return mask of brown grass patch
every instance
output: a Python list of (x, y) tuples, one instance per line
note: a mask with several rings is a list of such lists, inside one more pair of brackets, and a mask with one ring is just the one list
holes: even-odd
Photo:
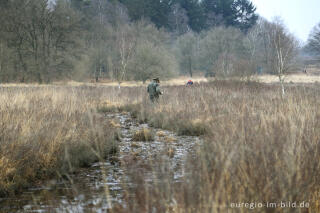
[(167, 153), (167, 154), (170, 158), (174, 157), (175, 151), (176, 150), (172, 148), (168, 148)]
[(161, 139), (165, 142), (168, 143), (176, 142), (177, 140), (175, 137), (171, 136), (165, 136)]
[[(285, 77), (285, 82), (288, 83), (313, 83), (320, 82), (320, 75), (311, 75), (300, 73), (302, 74), (290, 74)], [(275, 75), (263, 75), (261, 76), (256, 76), (256, 79), (261, 82), (266, 83), (278, 83), (279, 81), (278, 77)]]
[(143, 129), (135, 131), (132, 138), (133, 141), (153, 141), (154, 139), (154, 134), (151, 130), (147, 128), (143, 128)]
[(16, 87), (1, 88), (0, 101), (0, 192), (1, 195), (19, 190), (23, 187), (28, 186), (39, 180), (65, 173), (72, 172), (80, 167), (89, 165), (94, 162), (107, 157), (110, 153), (114, 153), (117, 149), (114, 139), (115, 128), (101, 115), (95, 112), (96, 105), (100, 100), (99, 94), (87, 88), (76, 88), (49, 86), (33, 87), (29, 86), (24, 88)]
[(142, 147), (141, 146), (141, 145), (135, 142), (132, 142), (131, 145), (131, 147), (136, 148)]
[(121, 126), (119, 123), (113, 120), (111, 120), (110, 123), (111, 126), (115, 128), (120, 128)]
[(166, 135), (167, 134), (163, 131), (159, 131), (155, 134), (159, 137), (165, 137)]
[[(121, 110), (130, 110), (139, 121), (146, 121), (153, 126), (172, 130), (183, 134), (200, 135), (204, 140), (186, 162), (186, 172), (181, 182), (177, 183), (172, 180), (173, 175), (167, 168), (166, 159), (159, 155), (159, 160), (151, 161), (149, 165), (164, 183), (146, 183), (134, 166), (140, 152), (132, 153), (134, 159), (130, 161), (133, 169), (131, 176), (138, 186), (128, 192), (135, 195), (125, 198), (125, 206), (116, 210), (119, 212), (148, 212), (152, 211), (163, 212), (261, 212), (319, 212), (320, 152), (320, 101), (319, 84), (301, 85), (291, 84), (286, 86), (286, 98), (281, 97), (281, 90), (277, 84), (269, 85), (249, 82), (231, 81), (216, 81), (208, 83), (202, 83), (189, 88), (182, 86), (162, 87), (166, 92), (157, 105), (151, 104), (148, 98), (145, 87), (115, 89), (98, 87), (85, 94), (85, 109), (91, 108), (92, 103), (107, 100), (111, 103), (121, 103)], [(61, 146), (44, 146), (49, 152), (29, 152), (30, 147), (34, 149), (43, 149), (37, 141), (45, 141), (43, 132), (47, 133), (53, 130), (55, 136), (61, 134), (62, 142), (83, 140), (96, 135), (89, 133), (98, 128), (87, 128), (91, 122), (99, 120), (99, 116), (94, 116), (85, 110), (88, 119), (73, 120), (83, 116), (81, 104), (69, 97), (65, 99), (63, 94), (57, 101), (48, 101), (59, 113), (52, 114), (39, 114), (45, 105), (39, 99), (23, 98), (28, 93), (23, 93), (22, 98), (17, 94), (11, 101), (12, 92), (7, 91), (5, 104), (0, 104), (2, 112), (9, 108), (18, 113), (16, 117), (11, 117), (15, 113), (5, 113), (1, 120), (5, 120), (1, 127), (6, 127), (6, 134), (1, 135), (2, 154), (1, 163), (7, 165), (0, 170), (7, 175), (5, 180), (9, 184), (19, 168), (32, 179), (33, 172), (19, 164), (22, 155), (25, 163), (35, 159), (47, 159), (40, 161), (48, 168), (53, 159), (65, 149), (54, 149)], [(291, 208), (257, 208), (250, 210), (243, 208), (231, 208), (230, 204), (234, 202), (282, 202), (280, 201), (303, 202), (310, 202), (311, 207), (307, 209)], [(46, 119), (53, 117), (52, 122), (56, 121), (57, 130), (40, 118), (45, 115)], [(31, 110), (36, 109), (30, 120), (24, 108)], [(166, 149), (163, 155), (173, 156), (175, 150)], [(74, 106), (70, 112), (63, 104), (68, 101)], [(140, 130), (137, 141), (145, 137), (145, 132)], [(28, 153), (53, 153), (50, 155), (32, 155)], [(82, 133), (78, 138), (73, 134), (77, 129)], [(29, 137), (26, 143), (13, 143)], [(29, 129), (22, 125), (16, 125), (23, 122)], [(72, 94), (72, 90), (67, 90), (67, 94)], [(30, 131), (32, 125), (35, 133)], [(62, 129), (61, 124), (66, 125)], [(7, 145), (4, 141), (10, 141)], [(45, 171), (38, 169), (34, 171)], [(40, 131), (45, 127), (45, 131)]]
[[(187, 164), (189, 174), (184, 177), (185, 182), (177, 186), (169, 180), (167, 185), (160, 187), (154, 184), (151, 189), (142, 184), (134, 199), (129, 200), (128, 209), (135, 209), (135, 212), (149, 212), (145, 209), (155, 208), (161, 212), (169, 211), (174, 203), (177, 212), (248, 212), (245, 208), (230, 209), (231, 202), (275, 202), (285, 200), (295, 202), (310, 201), (313, 211), (317, 208), (318, 193), (320, 190), (318, 185), (320, 174), (320, 142), (320, 112), (320, 96), (318, 84), (302, 85), (291, 84), (286, 86), (286, 97), (281, 99), (281, 90), (278, 84), (267, 85), (254, 82), (228, 81), (215, 81), (207, 84), (200, 84), (190, 88), (175, 86), (163, 88), (166, 92), (157, 105), (150, 104), (144, 87), (129, 90), (123, 89), (117, 101), (140, 103), (126, 108), (135, 113), (138, 119), (145, 120), (154, 127), (164, 128), (176, 131), (181, 134), (202, 135), (204, 142)], [(301, 210), (292, 208), (280, 209), (254, 208), (253, 212), (298, 212)], [(141, 192), (142, 187), (147, 190)]]

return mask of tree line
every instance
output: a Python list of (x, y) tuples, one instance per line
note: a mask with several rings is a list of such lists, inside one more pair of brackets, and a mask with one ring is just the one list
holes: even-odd
[(133, 20), (138, 20), (142, 18), (148, 18), (158, 27), (163, 27), (168, 29), (171, 31), (176, 31), (179, 33), (183, 33), (189, 28), (195, 32), (199, 32), (203, 30), (206, 30), (214, 26), (220, 26), (220, 25), (237, 27), (245, 31), (254, 25), (257, 18), (254, 5), (248, 0), (201, 0), (203, 1), (195, 0), (163, 0), (159, 1), (149, 0), (120, 0), (128, 9), (128, 13), (132, 21)]
[(248, 0), (132, 0), (16, 0), (1, 0), (0, 5), (0, 78), (0, 82), (33, 82), (46, 83), (57, 80), (71, 79), (76, 80), (108, 78), (120, 83), (125, 80), (138, 80), (143, 82), (155, 76), (167, 78), (180, 74), (192, 76), (197, 73), (202, 73), (208, 76), (228, 76), (232, 75), (247, 76), (255, 72), (266, 72), (279, 74), (280, 80), (283, 73), (296, 66), (295, 61), (299, 51), (299, 43), (278, 18), (270, 22), (257, 16), (254, 5)]

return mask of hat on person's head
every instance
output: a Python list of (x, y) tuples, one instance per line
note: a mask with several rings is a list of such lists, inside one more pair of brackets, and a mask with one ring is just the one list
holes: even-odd
[(159, 82), (160, 82), (159, 78), (153, 78), (154, 81)]

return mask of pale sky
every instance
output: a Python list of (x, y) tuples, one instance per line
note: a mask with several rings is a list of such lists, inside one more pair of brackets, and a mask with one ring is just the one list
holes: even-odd
[(320, 22), (320, 0), (251, 0), (257, 8), (257, 13), (264, 17), (268, 20), (271, 21), (274, 16), (280, 16), (290, 31), (297, 36), (297, 38), (306, 43), (309, 34), (311, 30), (316, 24)]

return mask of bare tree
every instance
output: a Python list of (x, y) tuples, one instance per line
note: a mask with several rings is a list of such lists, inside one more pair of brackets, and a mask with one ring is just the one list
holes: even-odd
[(197, 35), (190, 31), (190, 32), (187, 33), (181, 36), (177, 39), (177, 52), (178, 58), (180, 65), (181, 73), (185, 74), (189, 74), (191, 78), (192, 77), (194, 73), (195, 69), (197, 69), (197, 64), (198, 58), (199, 58), (197, 49), (199, 40), (198, 41)]
[(253, 64), (254, 63), (254, 59), (258, 52), (258, 50), (260, 30), (257, 26), (254, 26), (247, 34), (246, 38), (247, 44), (246, 42), (249, 52), (250, 56), (250, 60)]
[(298, 53), (298, 43), (294, 36), (288, 32), (283, 23), (279, 18), (275, 18), (273, 22), (271, 23), (270, 28), (268, 33), (270, 41), (270, 46), (272, 49), (274, 56), (273, 60), (274, 70), (275, 73), (278, 77), (281, 85), (282, 91), (282, 96), (286, 95), (285, 94), (285, 90), (284, 85), (285, 76), (290, 69), (294, 61), (294, 60)]
[(87, 73), (87, 76), (95, 78), (96, 83), (102, 77), (110, 77), (112, 78), (117, 76), (118, 71), (120, 71), (119, 67), (112, 64), (116, 65), (119, 57), (117, 53), (119, 49), (116, 41), (118, 38), (119, 32), (123, 25), (125, 28), (129, 22), (129, 18), (127, 14), (127, 10), (124, 5), (123, 5), (117, 1), (91, 0), (93, 1), (88, 1), (87, 6), (83, 8), (85, 17), (84, 19), (85, 25), (85, 46), (86, 50), (83, 58), (87, 57), (89, 63), (85, 63), (81, 60), (82, 65), (81, 69), (83, 73)]
[(91, 64), (90, 69), (94, 77), (96, 82), (98, 82), (100, 77), (102, 77), (102, 73), (105, 72), (106, 63), (105, 56), (107, 53), (107, 49), (105, 45), (110, 35), (109, 28), (110, 30), (110, 22), (109, 18), (107, 14), (114, 9), (115, 5), (107, 1), (97, 0), (93, 0), (90, 5), (91, 5), (91, 9), (94, 16), (89, 20), (91, 28), (90, 36), (88, 40), (89, 52)]
[(288, 71), (295, 68), (296, 64), (295, 60), (297, 59), (299, 44), (297, 40), (286, 28), (281, 19), (276, 17), (272, 22), (270, 22), (264, 19), (260, 18), (257, 23), (248, 33), (246, 37), (247, 42), (247, 46), (249, 50), (252, 63), (258, 64), (254, 67), (259, 67), (263, 68), (268, 72), (277, 75), (278, 78), (281, 85), (281, 93), (284, 98), (285, 93), (285, 89), (284, 84), (285, 78)]
[(309, 36), (306, 48), (308, 51), (318, 56), (320, 56), (320, 23), (318, 23), (312, 30)]
[(270, 53), (268, 42), (268, 36), (266, 35), (267, 31), (262, 30), (264, 29), (263, 24), (264, 20), (260, 19), (259, 19), (257, 24), (249, 30), (245, 37), (245, 45), (248, 51), (248, 62), (247, 77), (250, 77), (255, 73), (261, 74), (263, 69), (262, 67), (266, 68), (268, 63), (267, 64)]
[(53, 77), (59, 77), (68, 75), (72, 69), (71, 58), (73, 58), (77, 48), (77, 39), (81, 33), (77, 32), (79, 17), (75, 11), (74, 12), (66, 0), (60, 0), (56, 1), (55, 5), (50, 5), (48, 0), (35, 0), (31, 1), (23, 0), (19, 1), (13, 0), (7, 4), (5, 19), (3, 25), (4, 33), (7, 34), (7, 40), (12, 50), (15, 63), (12, 64), (22, 83), (28, 78), (30, 80), (35, 80), (40, 83), (44, 81), (48, 82)]
[(132, 76), (134, 80), (141, 81), (144, 83), (149, 79), (156, 77), (167, 78), (173, 76), (176, 66), (174, 58), (170, 52), (164, 46), (156, 45), (148, 41), (140, 41), (137, 45), (135, 54), (131, 62), (129, 67), (130, 71), (130, 75)]
[[(155, 47), (154, 50), (157, 50), (158, 47), (162, 47), (168, 39), (166, 39), (167, 35), (164, 31), (157, 29), (154, 25), (144, 19), (135, 23), (119, 25), (114, 29), (114, 33), (112, 43), (108, 46), (112, 46), (112, 53), (107, 60), (109, 61), (108, 65), (113, 71), (113, 78), (117, 80), (119, 84), (119, 88), (122, 81), (127, 80), (134, 76), (135, 79), (137, 75), (134, 72), (138, 70), (133, 67), (128, 67), (134, 65), (135, 67), (139, 67), (139, 69), (143, 66), (154, 61), (153, 53), (150, 53), (150, 57), (147, 57), (145, 62), (138, 66), (135, 62), (135, 60), (139, 60), (144, 57), (144, 53), (153, 50), (153, 48), (150, 49), (148, 45), (140, 45), (143, 43), (149, 43)], [(147, 73), (151, 72), (149, 68), (146, 72)]]
[(128, 69), (128, 65), (134, 53), (134, 49), (136, 45), (137, 37), (135, 36), (132, 28), (131, 25), (127, 24), (127, 25), (119, 27), (115, 30), (115, 49), (117, 52), (117, 60), (116, 65), (114, 71), (114, 73), (119, 85), (119, 89), (122, 81), (125, 80), (127, 73)]
[(204, 37), (201, 41), (200, 65), (202, 69), (209, 73), (213, 72), (220, 76), (225, 77), (232, 75), (237, 75), (241, 74), (241, 72), (236, 65), (239, 61), (237, 60), (243, 60), (247, 54), (246, 49), (244, 45), (244, 35), (240, 30), (233, 28), (217, 27), (205, 33)]
[[(7, 67), (10, 62), (9, 62), (11, 58), (10, 57), (12, 53), (11, 52), (9, 48), (8, 49), (7, 39), (4, 33), (3, 32), (2, 26), (0, 24), (0, 79), (1, 81), (6, 80), (4, 77), (7, 73)], [(0, 13), (2, 12), (0, 8)], [(1, 18), (0, 20), (1, 22)]]

